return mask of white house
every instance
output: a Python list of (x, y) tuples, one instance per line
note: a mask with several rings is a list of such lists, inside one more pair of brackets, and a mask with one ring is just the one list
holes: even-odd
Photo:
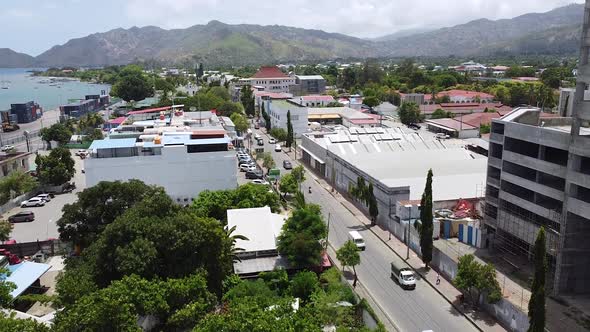
[(287, 113), (290, 111), (293, 130), (296, 137), (308, 131), (308, 108), (290, 100), (276, 99), (268, 99), (270, 100), (265, 100), (266, 104), (265, 108), (271, 120), (271, 128), (282, 128), (287, 130)]

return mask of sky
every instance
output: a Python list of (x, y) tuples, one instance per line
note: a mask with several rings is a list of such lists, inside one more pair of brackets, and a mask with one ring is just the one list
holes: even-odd
[(571, 3), (583, 3), (583, 0), (374, 0), (99, 0), (0, 0), (0, 48), (8, 48), (35, 56), (58, 44), (63, 44), (70, 39), (83, 37), (96, 32), (104, 32), (115, 28), (152, 25), (167, 29), (182, 28), (215, 20), (231, 24), (243, 23), (269, 25), (275, 24), (337, 32), (363, 38), (384, 36), (400, 30), (422, 28), (434, 28), (457, 25), (476, 19), (485, 18), (491, 19), (510, 18), (530, 12), (544, 12)]

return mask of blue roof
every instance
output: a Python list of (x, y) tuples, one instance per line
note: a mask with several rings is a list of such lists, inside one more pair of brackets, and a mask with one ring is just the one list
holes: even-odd
[(15, 298), (20, 295), (28, 288), (47, 271), (50, 269), (51, 265), (32, 262), (25, 261), (21, 263), (13, 265), (8, 265), (8, 270), (10, 271), (10, 275), (5, 280), (15, 284), (16, 288), (10, 293), (13, 298)]
[(122, 148), (127, 148), (134, 147), (136, 143), (136, 138), (122, 138), (120, 139), (112, 139), (94, 140), (89, 148), (90, 150), (99, 149)]

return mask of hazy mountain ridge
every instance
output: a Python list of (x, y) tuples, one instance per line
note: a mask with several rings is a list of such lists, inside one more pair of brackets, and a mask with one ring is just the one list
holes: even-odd
[(360, 59), (369, 57), (440, 56), (469, 56), (503, 54), (574, 54), (578, 50), (583, 11), (583, 4), (573, 4), (544, 13), (530, 13), (510, 19), (493, 20), (481, 19), (451, 27), (416, 33), (406, 30), (371, 40), (357, 38), (337, 33), (275, 25), (267, 26), (248, 24), (230, 25), (214, 20), (205, 25), (197, 25), (184, 29), (165, 30), (154, 26), (121, 28), (69, 40), (64, 44), (55, 46), (35, 58), (6, 49), (0, 49), (0, 67), (61, 66), (96, 66), (125, 64), (136, 61), (157, 61), (172, 64), (202, 62), (208, 65), (253, 65), (282, 62), (309, 62), (336, 59)]

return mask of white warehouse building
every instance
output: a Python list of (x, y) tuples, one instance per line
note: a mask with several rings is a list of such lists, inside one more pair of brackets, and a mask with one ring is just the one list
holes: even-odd
[(223, 130), (203, 130), (201, 131), (165, 133), (161, 136), (157, 136), (153, 141), (139, 142), (134, 138), (108, 139), (94, 141), (89, 149), (90, 155), (85, 161), (86, 184), (90, 187), (95, 185), (101, 181), (126, 181), (132, 179), (138, 179), (148, 184), (162, 186), (170, 197), (180, 204), (188, 204), (203, 190), (215, 190), (234, 189), (237, 185), (236, 157), (232, 147), (231, 142)]
[(266, 102), (265, 108), (271, 120), (271, 128), (282, 128), (287, 130), (287, 113), (290, 111), (293, 129), (295, 137), (299, 137), (308, 131), (308, 108), (289, 100), (279, 99), (269, 99), (264, 101)]

